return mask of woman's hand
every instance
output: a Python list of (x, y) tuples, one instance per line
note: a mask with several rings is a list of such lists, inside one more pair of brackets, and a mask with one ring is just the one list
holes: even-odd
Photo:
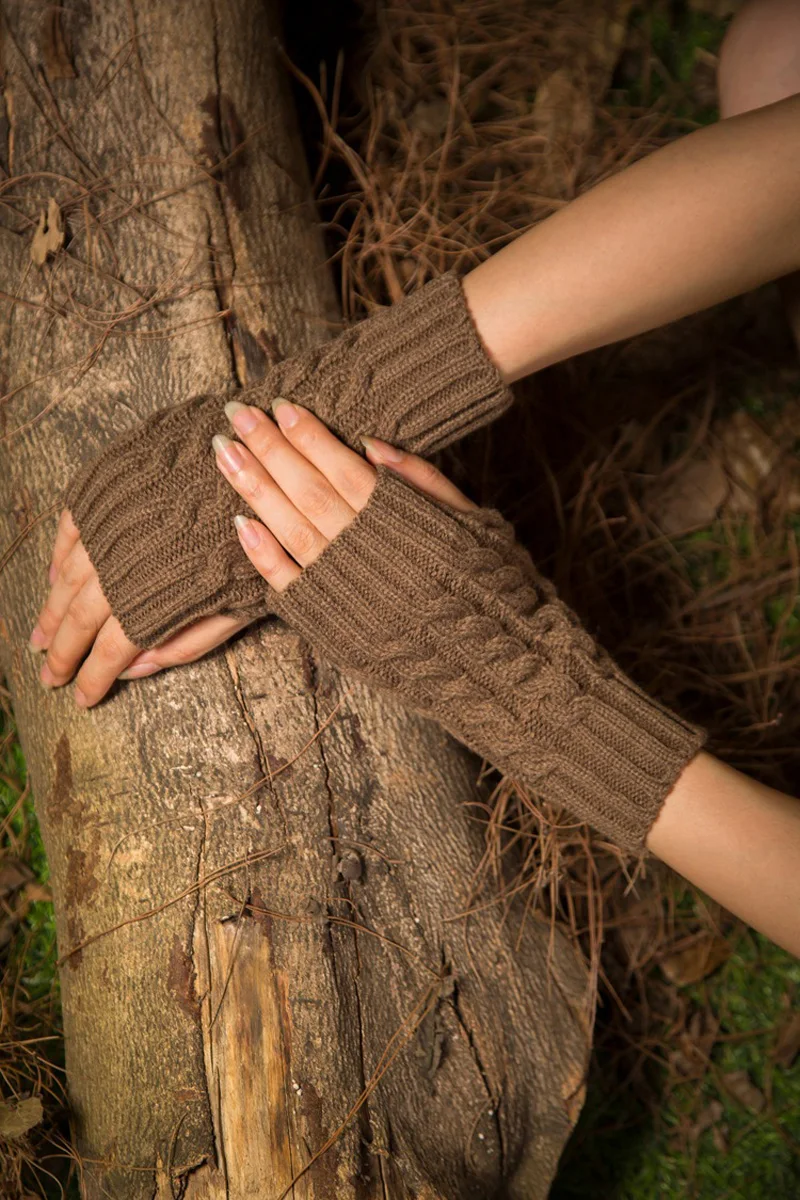
[[(240, 540), (250, 560), (272, 587), (280, 591), (348, 524), (370, 496), (376, 476), (374, 466), (343, 445), (321, 422), (306, 410), (284, 401), (275, 405), (277, 425), (259, 409), (232, 402), (226, 409), (244, 443), (217, 443), (217, 465), (261, 519), (238, 521)], [(48, 652), (39, 677), (46, 687), (62, 686), (75, 677), (75, 703), (89, 708), (103, 698), (116, 679), (138, 678), (201, 658), (243, 628), (245, 623), (224, 615), (210, 616), (178, 632), (158, 647), (141, 651), (127, 638), (111, 610), (68, 509), (60, 518), (49, 575), (52, 588), (31, 636), (31, 647)], [(366, 450), (372, 464), (385, 464), (434, 497), (463, 510), (475, 506), (427, 462), (371, 438)]]
[(234, 428), (245, 444), (218, 437), (213, 440), (218, 468), (261, 520), (240, 516), (235, 519), (240, 540), (251, 562), (271, 587), (280, 592), (301, 574), (302, 568), (314, 561), (367, 503), (376, 481), (375, 465), (385, 465), (435, 499), (464, 512), (476, 506), (428, 462), (373, 438), (363, 439), (369, 463), (338, 440), (310, 411), (282, 399), (272, 405), (277, 424), (260, 410), (242, 405), (227, 406)]
[(62, 686), (72, 679), (82, 659), (86, 656), (75, 680), (74, 698), (79, 707), (90, 707), (102, 699), (117, 678), (136, 678), (151, 674), (164, 667), (190, 662), (204, 655), (244, 627), (242, 622), (226, 616), (208, 617), (181, 631), (154, 650), (142, 653), (125, 635), (101, 589), (98, 579), (69, 511), (64, 509), (59, 522), (49, 574), (51, 590), (29, 640), (34, 649), (48, 651), (40, 673), (41, 682), (48, 687)]

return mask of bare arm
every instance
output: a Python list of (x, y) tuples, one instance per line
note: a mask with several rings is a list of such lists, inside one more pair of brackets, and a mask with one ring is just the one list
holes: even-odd
[(701, 753), (688, 765), (671, 792), (647, 838), (648, 849), (733, 912), (791, 952), (800, 957), (800, 802), (749, 778), (706, 753)]
[(667, 146), (593, 188), (474, 269), (463, 281), (468, 301), (485, 346), (509, 382), (568, 357), (654, 328), (800, 269), (800, 99), (798, 95), (707, 127)]
[[(509, 382), (572, 355), (646, 331), (800, 269), (800, 94), (706, 128), (668, 146), (592, 189), (472, 271), (465, 279), (465, 289), (477, 328), (492, 357)], [(648, 836), (648, 848), (675, 870), (794, 954), (800, 955), (800, 802), (750, 779), (703, 752), (683, 771)]]

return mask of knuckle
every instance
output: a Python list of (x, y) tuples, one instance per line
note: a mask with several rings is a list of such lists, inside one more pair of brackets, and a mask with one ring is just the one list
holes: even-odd
[(37, 623), (48, 638), (53, 635), (61, 622), (56, 615), (49, 607), (44, 607), (37, 618)]
[(117, 662), (121, 660), (125, 655), (125, 650), (118, 637), (113, 634), (100, 634), (96, 640), (93, 651), (96, 655), (99, 661), (106, 663)]
[(319, 429), (314, 421), (303, 419), (301, 418), (292, 430), (292, 440), (296, 445), (301, 446), (306, 450), (314, 447), (319, 442)]
[(83, 576), (82, 570), (80, 564), (71, 557), (68, 557), (61, 566), (60, 575), (62, 582), (70, 587), (76, 587), (81, 583)]
[(374, 485), (374, 472), (357, 467), (343, 472), (341, 476), (341, 488), (345, 495), (352, 496), (356, 498), (364, 498), (368, 497)]
[(251, 472), (247, 472), (242, 478), (242, 492), (251, 500), (258, 500), (263, 497), (265, 490), (264, 481), (255, 474)]
[[(197, 648), (191, 643), (187, 641), (177, 645), (171, 650), (170, 655), (173, 665), (187, 665), (195, 660), (198, 655)], [(150, 656), (155, 660), (154, 656)]]
[(90, 599), (78, 596), (74, 599), (69, 607), (67, 615), (71, 624), (81, 633), (92, 633), (96, 632), (98, 625), (97, 617)]
[(248, 442), (255, 455), (261, 462), (271, 456), (275, 448), (275, 432), (268, 421), (264, 420), (259, 422), (248, 438)]
[(271, 553), (268, 557), (264, 557), (259, 560), (258, 567), (260, 573), (265, 579), (269, 580), (278, 576), (281, 572), (281, 560), (276, 556)]
[(68, 656), (57, 647), (48, 652), (46, 659), (47, 666), (56, 678), (68, 677), (72, 672), (74, 668), (74, 662), (72, 658)]
[(301, 507), (306, 514), (312, 517), (325, 517), (335, 510), (337, 501), (336, 495), (332, 488), (325, 484), (319, 483), (314, 483), (306, 486), (301, 503)]
[(420, 458), (417, 465), (417, 477), (422, 484), (433, 485), (440, 481), (442, 477), (440, 472), (433, 464), (428, 461)]
[(288, 547), (293, 554), (301, 556), (306, 556), (314, 550), (316, 543), (316, 537), (311, 527), (306, 524), (298, 524), (287, 530), (287, 539)]

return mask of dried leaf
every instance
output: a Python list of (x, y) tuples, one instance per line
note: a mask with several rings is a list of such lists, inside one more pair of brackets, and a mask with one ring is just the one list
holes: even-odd
[(39, 901), (42, 902), (52, 903), (52, 892), (50, 888), (35, 881), (32, 881), (26, 886), (24, 896), (26, 901), (30, 903)]
[(741, 1070), (728, 1073), (722, 1076), (722, 1081), (727, 1091), (744, 1106), (755, 1112), (762, 1112), (766, 1104), (765, 1096), (751, 1081), (746, 1071)]
[(726, 1134), (723, 1128), (717, 1125), (712, 1128), (712, 1137), (713, 1143), (717, 1151), (721, 1154), (727, 1154), (729, 1150)]
[(700, 1113), (690, 1132), (692, 1137), (696, 1139), (718, 1122), (724, 1111), (724, 1105), (718, 1100), (714, 1100)]
[(668, 956), (661, 963), (662, 971), (670, 982), (680, 987), (696, 983), (705, 978), (726, 961), (732, 951), (728, 940), (710, 933), (703, 933), (690, 945), (676, 953)]
[(38, 1096), (33, 1096), (17, 1102), (7, 1101), (0, 1103), (0, 1136), (7, 1138), (18, 1138), (22, 1136), (42, 1120), (43, 1110), (41, 1101)]
[(31, 245), (31, 258), (35, 265), (41, 268), (44, 264), (48, 255), (57, 253), (64, 244), (64, 230), (59, 207), (55, 200), (51, 197), (48, 203), (47, 212), (41, 213)]
[(689, 463), (681, 470), (661, 489), (654, 489), (652, 508), (654, 517), (663, 532), (670, 536), (684, 533), (688, 530), (706, 525), (713, 521), (729, 494), (730, 486), (723, 465), (716, 459), (705, 459)]
[(33, 879), (33, 872), (21, 861), (11, 856), (0, 860), (0, 897), (6, 897)]
[(777, 1065), (787, 1070), (791, 1068), (794, 1061), (800, 1051), (800, 1010), (786, 1015), (779, 1029), (778, 1034), (772, 1056)]

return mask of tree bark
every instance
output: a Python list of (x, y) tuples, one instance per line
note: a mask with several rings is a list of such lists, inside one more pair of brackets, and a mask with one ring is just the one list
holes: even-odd
[[(438, 728), (334, 674), (286, 627), (265, 620), (203, 661), (116, 688), (88, 714), (75, 708), (69, 687), (45, 693), (27, 637), (47, 589), (46, 572), (63, 488), (76, 467), (151, 412), (189, 394), (254, 380), (271, 358), (326, 335), (337, 316), (279, 50), (275, 9), (256, 1), (67, 0), (60, 6), (10, 0), (2, 5), (3, 106), (0, 110), (0, 202), (2, 546), (0, 646), (51, 868), (58, 928), (68, 1077), (86, 1196), (191, 1200), (377, 1197), (544, 1197), (582, 1100), (588, 1041), (585, 974), (566, 938), (532, 918), (523, 926), (496, 905), (468, 909), (485, 836), (474, 815), (477, 764)], [(59, 206), (66, 238), (39, 269), (30, 258), (38, 219), (51, 197)]]

